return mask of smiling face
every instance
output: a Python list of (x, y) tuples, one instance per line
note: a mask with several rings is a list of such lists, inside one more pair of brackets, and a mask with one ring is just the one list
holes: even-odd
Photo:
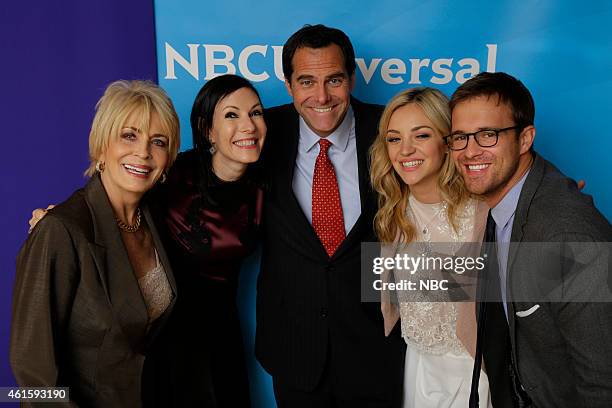
[[(485, 198), (490, 207), (495, 206), (520, 179), (531, 163), (531, 155), (529, 151), (535, 135), (535, 130), (533, 126), (528, 126), (523, 129), (518, 137), (515, 130), (499, 133), (497, 145), (490, 147), (480, 147), (471, 136), (468, 142), (468, 146), (464, 150), (452, 151), (452, 155), (469, 191)], [(496, 96), (479, 96), (457, 103), (452, 112), (452, 133), (470, 133), (486, 129), (499, 129), (514, 126), (514, 122), (512, 112), (508, 104), (500, 102)]]
[(97, 160), (104, 162), (104, 169), (101, 174), (102, 182), (108, 195), (112, 202), (121, 202), (137, 200), (156, 183), (169, 163), (169, 153), (168, 149), (169, 139), (163, 130), (157, 113), (153, 112), (148, 122), (148, 129), (143, 129), (142, 113), (138, 110), (134, 110), (127, 118), (118, 135), (110, 137), (108, 147)]
[(293, 100), (294, 106), (300, 115), (314, 132), (321, 137), (327, 137), (340, 125), (348, 109), (350, 102), (350, 95), (354, 85), (354, 75), (350, 77), (346, 71), (343, 54), (339, 46), (334, 44), (321, 48), (313, 48), (303, 47), (296, 50), (292, 60), (293, 72), (290, 79), (286, 79), (286, 87)]
[(217, 150), (213, 157), (213, 165), (215, 169), (240, 168), (257, 161), (264, 143), (267, 129), (263, 116), (263, 108), (257, 95), (250, 88), (241, 88), (219, 100), (215, 108), (209, 138)]
[(445, 156), (445, 148), (442, 137), (433, 124), (418, 105), (413, 102), (396, 109), (391, 116), (386, 133), (386, 139), (387, 153), (395, 171), (410, 188), (411, 193), (418, 199), (426, 202), (431, 201), (431, 195), (437, 192), (437, 181)]

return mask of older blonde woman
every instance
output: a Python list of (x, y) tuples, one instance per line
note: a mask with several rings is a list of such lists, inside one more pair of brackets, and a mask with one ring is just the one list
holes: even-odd
[[(443, 139), (450, 129), (450, 114), (447, 97), (433, 88), (415, 88), (398, 93), (386, 106), (379, 125), (379, 133), (371, 149), (371, 178), (373, 186), (379, 194), (379, 207), (374, 223), (379, 240), (388, 247), (397, 247), (401, 244), (419, 243), (420, 252), (427, 252), (427, 247), (437, 252), (436, 243), (442, 243), (446, 249), (464, 247), (461, 243), (480, 242), (487, 211), (483, 204), (471, 199), (447, 152)], [(407, 344), (404, 383), (404, 407), (467, 407), (469, 400), (476, 332), (474, 302), (454, 303), (448, 302), (406, 301), (402, 293), (398, 293), (399, 306), (383, 302), (383, 313), (387, 335), (400, 318), (402, 334)], [(488, 407), (488, 383), (485, 379), (481, 383), (481, 406)]]
[[(152, 193), (153, 215), (160, 223), (160, 232), (174, 270), (180, 295), (162, 335), (157, 337), (155, 345), (147, 355), (146, 380), (156, 392), (145, 395), (152, 406), (250, 407), (247, 372), (236, 302), (236, 294), (241, 263), (257, 246), (262, 215), (263, 187), (259, 171), (253, 165), (259, 158), (266, 136), (266, 126), (263, 116), (263, 107), (257, 91), (248, 80), (230, 73), (211, 79), (201, 88), (193, 104), (191, 122), (194, 148), (179, 154), (166, 182)], [(36, 209), (30, 222), (32, 228), (46, 214), (46, 210)]]
[(10, 362), (19, 386), (54, 386), (69, 387), (71, 403), (81, 406), (102, 407), (141, 407), (141, 381), (146, 349), (165, 321), (175, 300), (175, 284), (168, 260), (142, 196), (157, 183), (163, 181), (166, 172), (175, 159), (180, 144), (178, 119), (171, 101), (161, 89), (152, 83), (139, 81), (118, 81), (109, 85), (97, 105), (89, 139), (90, 166), (86, 173), (91, 178), (85, 187), (77, 191), (67, 200), (53, 209), (35, 228), (18, 255), (11, 330)]

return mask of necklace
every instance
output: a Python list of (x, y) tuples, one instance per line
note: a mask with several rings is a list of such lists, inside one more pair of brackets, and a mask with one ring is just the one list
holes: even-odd
[(417, 239), (415, 243), (423, 256), (427, 256), (433, 252), (431, 224), (436, 220), (440, 220), (440, 218), (445, 216), (446, 212), (446, 202), (431, 205), (422, 203), (417, 200), (411, 195), (409, 199), (409, 204), (407, 208), (407, 214), (412, 219), (414, 226), (418, 232)]
[(139, 207), (137, 210), (135, 223), (132, 225), (130, 225), (124, 222), (117, 217), (115, 217), (116, 222), (119, 228), (124, 231), (129, 233), (133, 233), (139, 230), (141, 223), (141, 212)]
[(430, 236), (430, 224), (435, 220), (439, 220), (444, 219), (447, 209), (447, 202), (442, 202), (434, 204), (424, 204), (415, 199), (413, 196), (410, 196), (409, 203), (407, 210), (408, 213), (412, 219), (415, 226), (418, 231), (425, 236)]

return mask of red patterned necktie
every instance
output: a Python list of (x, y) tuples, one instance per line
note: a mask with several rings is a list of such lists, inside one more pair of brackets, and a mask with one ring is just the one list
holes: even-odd
[(333, 165), (328, 156), (327, 152), (332, 143), (322, 137), (319, 141), (320, 151), (317, 157), (315, 165), (312, 187), (312, 225), (327, 253), (331, 257), (345, 238), (345, 229), (342, 209), (338, 185)]

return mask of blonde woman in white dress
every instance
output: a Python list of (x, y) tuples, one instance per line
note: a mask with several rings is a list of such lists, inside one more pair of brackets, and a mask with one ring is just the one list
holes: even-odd
[[(379, 208), (374, 221), (376, 233), (385, 250), (404, 244), (416, 243), (430, 247), (436, 243), (449, 243), (451, 247), (460, 247), (462, 243), (481, 242), (488, 209), (482, 203), (470, 197), (448, 154), (443, 138), (450, 130), (450, 114), (447, 98), (439, 91), (432, 88), (416, 88), (404, 91), (394, 97), (386, 107), (381, 119), (377, 138), (371, 149), (371, 183), (379, 194)], [(475, 306), (473, 302), (402, 301), (403, 297), (398, 293), (399, 305), (384, 300), (381, 304), (385, 323), (385, 335), (389, 334), (399, 319), (402, 335), (407, 345), (404, 382), (404, 408), (423, 408), (468, 407), (476, 336)], [(491, 407), (487, 376), (482, 371), (479, 391), (481, 407)]]

